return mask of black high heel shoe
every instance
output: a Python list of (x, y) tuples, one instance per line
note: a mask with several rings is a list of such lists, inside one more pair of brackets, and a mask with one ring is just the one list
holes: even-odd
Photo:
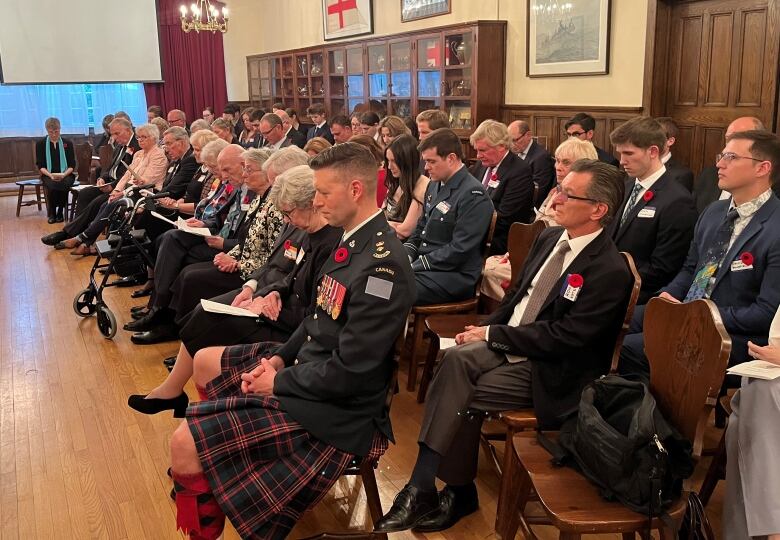
[(128, 399), (128, 406), (133, 409), (144, 414), (155, 414), (167, 410), (174, 410), (174, 418), (184, 418), (189, 401), (186, 393), (182, 392), (180, 395), (174, 398), (166, 399), (154, 398), (146, 399), (146, 395), (131, 395)]

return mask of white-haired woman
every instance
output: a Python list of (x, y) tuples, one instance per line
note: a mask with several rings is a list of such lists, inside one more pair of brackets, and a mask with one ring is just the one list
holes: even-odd
[(36, 164), (47, 192), (48, 223), (64, 222), (64, 209), (67, 204), (68, 193), (75, 180), (73, 173), (76, 166), (74, 147), (72, 141), (60, 138), (61, 126), (59, 119), (52, 117), (45, 121), (47, 136), (36, 143)]

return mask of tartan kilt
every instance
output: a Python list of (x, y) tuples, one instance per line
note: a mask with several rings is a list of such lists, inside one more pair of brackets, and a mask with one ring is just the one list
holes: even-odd
[[(240, 375), (256, 365), (258, 354), (264, 355), (263, 347), (271, 344), (263, 343), (228, 347), (223, 355), (223, 367), (229, 368), (207, 388), (210, 400), (191, 405), (187, 412), (187, 423), (194, 440), (203, 469), (217, 502), (242, 538), (282, 539), (286, 537), (303, 513), (322, 499), (349, 466), (361, 462), (360, 458), (340, 450), (314, 437), (282, 410), (279, 401), (272, 397), (240, 394)], [(387, 438), (377, 430), (367, 460), (377, 461), (387, 448)]]

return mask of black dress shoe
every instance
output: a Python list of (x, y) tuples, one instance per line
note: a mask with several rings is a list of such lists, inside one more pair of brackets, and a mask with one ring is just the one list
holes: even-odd
[(153, 288), (151, 287), (144, 287), (144, 288), (137, 290), (132, 293), (131, 294), (131, 298), (135, 299), (145, 297), (151, 295)]
[(148, 314), (148, 311), (145, 307), (144, 310), (135, 311), (131, 311), (130, 315), (133, 320), (139, 320), (144, 317)]
[(54, 216), (50, 216), (47, 221), (48, 221), (49, 224), (53, 224), (56, 223), (56, 217)]
[(479, 506), (476, 487), (471, 483), (473, 490), (463, 487), (459, 487), (457, 492), (447, 485), (439, 494), (439, 506), (437, 510), (417, 522), (413, 529), (416, 532), (433, 532), (445, 530), (450, 528), (462, 518), (476, 511)]
[(140, 332), (136, 333), (131, 336), (131, 341), (136, 344), (142, 345), (146, 345), (159, 343), (176, 340), (179, 338), (176, 324), (169, 323), (160, 325), (148, 331)]
[(177, 359), (177, 356), (170, 356), (172, 357), (168, 357), (163, 360), (163, 364), (167, 367), (168, 367), (172, 368), (175, 364)]
[(142, 317), (136, 320), (126, 323), (122, 328), (127, 331), (138, 332), (146, 331), (163, 322), (168, 322), (164, 317), (163, 308), (153, 307)]
[(55, 219), (56, 222), (61, 223), (59, 222), (64, 222), (64, 218), (63, 215), (57, 215)]
[(47, 235), (41, 238), (42, 243), (46, 245), (52, 246), (56, 246), (60, 242), (70, 237), (66, 232), (62, 231), (57, 231), (57, 232)]
[(413, 528), (419, 522), (433, 512), (437, 512), (439, 505), (438, 493), (434, 491), (422, 491), (408, 483), (397, 495), (389, 512), (377, 521), (374, 527), (374, 532), (399, 532)]
[(144, 305), (139, 305), (131, 307), (131, 310), (130, 308), (131, 313), (135, 313), (149, 310), (149, 308), (148, 304), (142, 304)]
[(182, 392), (178, 397), (168, 399), (152, 398), (146, 399), (146, 395), (131, 395), (128, 399), (128, 406), (137, 411), (149, 415), (158, 413), (167, 410), (174, 410), (174, 418), (184, 418), (189, 401), (186, 393)]
[(145, 282), (139, 281), (135, 276), (130, 276), (126, 277), (122, 277), (111, 283), (118, 287), (134, 287), (143, 284)]

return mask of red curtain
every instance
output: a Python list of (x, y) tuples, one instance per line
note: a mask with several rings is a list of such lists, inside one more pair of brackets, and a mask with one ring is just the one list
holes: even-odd
[[(158, 10), (162, 71), (164, 83), (146, 83), (144, 88), (148, 106), (155, 105), (161, 106), (164, 113), (172, 109), (180, 109), (186, 112), (188, 123), (201, 116), (204, 107), (213, 106), (216, 116), (220, 116), (227, 99), (226, 81), (222, 34), (218, 32), (185, 33), (181, 30), (179, 6), (184, 0), (158, 0)], [(215, 8), (221, 9), (222, 3), (211, 1)]]

